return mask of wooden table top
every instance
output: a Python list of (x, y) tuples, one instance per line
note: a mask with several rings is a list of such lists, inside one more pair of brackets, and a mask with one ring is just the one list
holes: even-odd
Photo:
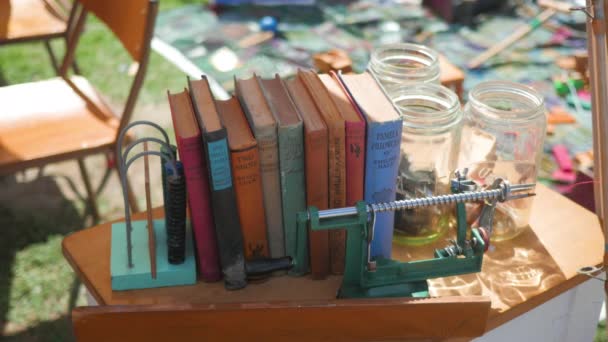
[[(431, 294), (452, 303), (459, 296), (472, 297), (471, 302), (481, 302), (470, 295), (492, 300), (485, 330), (490, 330), (516, 317), (587, 280), (586, 276), (577, 274), (578, 269), (585, 266), (602, 264), (603, 254), (603, 236), (598, 218), (592, 213), (542, 185), (538, 185), (530, 222), (530, 228), (515, 239), (497, 244), (485, 255), (482, 273), (429, 280)], [(314, 281), (306, 277), (296, 278), (283, 276), (258, 284), (252, 284), (243, 290), (230, 292), (225, 291), (222, 283), (199, 283), (189, 286), (123, 291), (112, 291), (110, 280), (110, 261), (111, 223), (106, 223), (68, 235), (63, 241), (63, 254), (92, 295), (102, 305), (148, 305), (173, 306), (242, 303), (270, 303), (284, 301), (300, 301), (315, 303), (335, 300), (334, 296), (340, 284), (340, 277), (335, 276), (323, 281)], [(430, 258), (431, 245), (420, 249), (395, 246), (393, 256), (396, 260), (417, 258), (425, 252), (423, 258)], [(163, 217), (162, 207), (154, 210), (155, 218)], [(139, 213), (134, 219), (143, 219), (145, 214)], [(436, 303), (438, 299), (429, 299), (428, 303)]]

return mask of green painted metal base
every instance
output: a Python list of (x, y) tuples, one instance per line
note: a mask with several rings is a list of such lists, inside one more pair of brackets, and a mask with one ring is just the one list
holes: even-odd
[(375, 298), (398, 297), (415, 297), (420, 298), (429, 296), (428, 289), (428, 285), (426, 281), (414, 281), (406, 283), (386, 286), (380, 286), (371, 288), (351, 287), (341, 287), (338, 294), (338, 298)]
[(154, 225), (156, 245), (157, 278), (153, 279), (151, 275), (148, 246), (147, 221), (132, 221), (132, 246), (133, 268), (128, 267), (126, 243), (126, 223), (116, 223), (112, 225), (111, 266), (111, 282), (113, 290), (124, 290), (195, 284), (196, 280), (196, 264), (194, 254), (192, 234), (189, 225), (186, 232), (186, 257), (184, 263), (177, 265), (168, 264), (165, 224), (164, 220), (155, 220)]
[(371, 225), (368, 221), (367, 205), (363, 201), (356, 204), (356, 212), (348, 215), (334, 216), (320, 219), (318, 209), (310, 206), (307, 212), (298, 213), (297, 219), (298, 245), (293, 275), (304, 275), (309, 268), (305, 247), (307, 242), (308, 226), (313, 231), (340, 229), (346, 229), (346, 263), (341, 287), (338, 294), (339, 298), (413, 297), (428, 297), (427, 279), (479, 272), (482, 266), (485, 243), (477, 229), (471, 228), (471, 241), (476, 243), (466, 243), (465, 239), (467, 231), (466, 220), (466, 214), (464, 203), (457, 203), (457, 207), (460, 220), (458, 222), (458, 235), (463, 241), (455, 246), (451, 246), (435, 251), (434, 258), (404, 262), (390, 259), (378, 258), (371, 260), (376, 264), (372, 269), (368, 263), (368, 241)]

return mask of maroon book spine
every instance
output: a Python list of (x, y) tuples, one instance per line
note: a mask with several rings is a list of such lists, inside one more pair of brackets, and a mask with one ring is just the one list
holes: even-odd
[(184, 166), (184, 170), (186, 181), (189, 210), (195, 242), (198, 261), (198, 266), (202, 279), (206, 281), (219, 281), (221, 278), (221, 272), (219, 264), (219, 256), (217, 247), (211, 206), (210, 191), (208, 181), (207, 169), (204, 157), (201, 135), (193, 137), (185, 138), (176, 137), (180, 158)]
[(366, 126), (364, 121), (360, 122), (345, 122), (346, 132), (345, 138), (346, 156), (346, 206), (353, 206), (359, 201), (364, 200), (364, 180), (365, 158), (365, 151), (366, 147), (365, 142)]
[(345, 126), (346, 132), (345, 136), (346, 162), (346, 206), (353, 206), (359, 201), (364, 200), (365, 153), (366, 149), (366, 122), (363, 115), (348, 91), (340, 80), (338, 75), (333, 70), (330, 74), (337, 82), (343, 90), (360, 119), (359, 122), (352, 122), (346, 121)]

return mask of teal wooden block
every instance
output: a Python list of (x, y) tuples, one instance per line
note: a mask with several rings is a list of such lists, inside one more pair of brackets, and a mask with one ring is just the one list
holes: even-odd
[(167, 253), (165, 224), (164, 220), (154, 220), (154, 227), (156, 238), (156, 250), (157, 278), (153, 279), (150, 270), (150, 265), (148, 245), (147, 221), (132, 221), (132, 249), (133, 267), (129, 269), (126, 245), (126, 226), (125, 222), (112, 224), (111, 267), (111, 282), (113, 290), (124, 290), (195, 284), (196, 280), (196, 265), (194, 253), (192, 233), (189, 223), (186, 232), (186, 255), (184, 263), (177, 265), (169, 264)]

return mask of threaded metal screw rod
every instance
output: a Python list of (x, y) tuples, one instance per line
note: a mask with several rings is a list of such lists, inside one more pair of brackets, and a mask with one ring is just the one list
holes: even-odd
[(384, 203), (368, 204), (368, 211), (379, 212), (403, 210), (404, 209), (412, 209), (424, 207), (449, 204), (454, 203), (483, 201), (483, 200), (499, 198), (503, 193), (503, 189), (495, 189), (491, 190), (488, 190), (476, 192), (467, 192), (456, 194), (441, 195), (437, 196), (402, 200)]
[[(508, 186), (495, 189), (444, 195), (404, 200), (383, 203), (367, 204), (367, 213), (373, 212), (374, 213), (389, 211), (393, 211), (448, 204), (454, 203), (473, 202), (496, 199), (503, 200), (509, 200), (508, 194), (512, 191), (519, 191), (532, 189), (536, 185), (532, 184), (524, 184), (511, 187)], [(323, 210), (318, 212), (319, 219), (349, 216), (356, 215), (357, 211), (355, 207), (347, 207), (343, 208)]]

